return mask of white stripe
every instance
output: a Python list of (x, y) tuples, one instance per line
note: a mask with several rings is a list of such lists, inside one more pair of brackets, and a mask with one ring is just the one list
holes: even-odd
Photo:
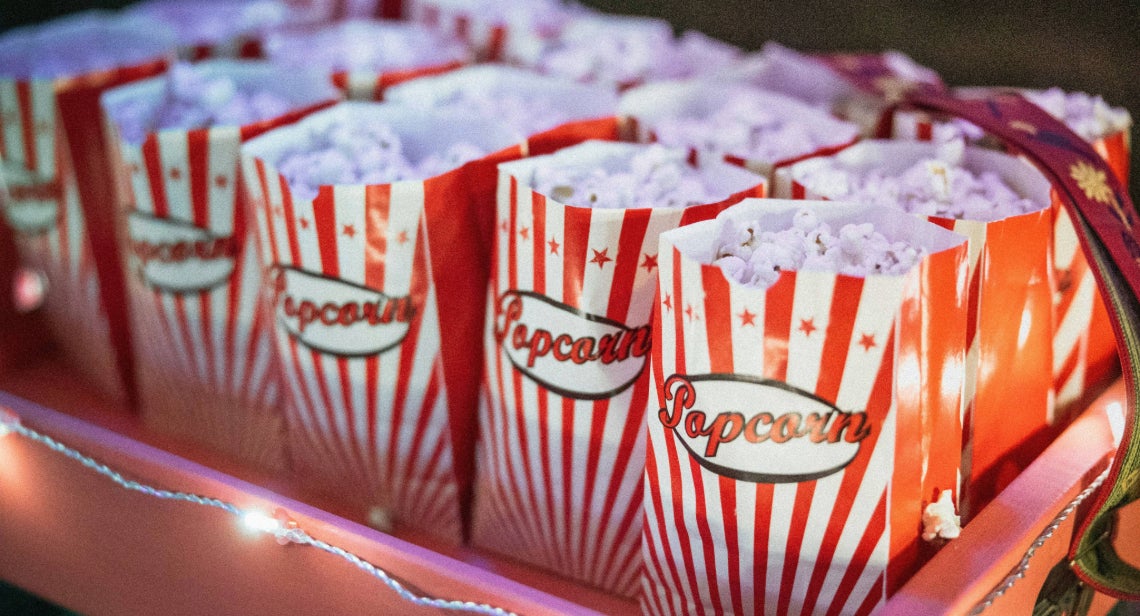
[[(872, 594), (873, 588), (880, 575), (884, 574), (888, 556), (890, 534), (888, 529), (879, 540), (871, 556), (871, 562), (879, 566), (868, 566), (854, 586), (850, 595), (844, 607), (843, 613), (852, 614), (856, 612), (865, 598)], [(884, 585), (875, 604), (880, 606), (885, 600), (885, 578)]]
[(652, 310), (659, 268), (650, 268), (642, 267), (646, 260), (646, 255), (657, 257), (659, 263), (659, 237), (661, 233), (677, 227), (681, 221), (682, 209), (653, 208), (651, 213), (646, 233), (639, 248), (636, 270), (628, 313), (625, 317), (625, 323), (631, 327), (636, 327), (649, 323), (650, 315)]
[[(612, 288), (622, 222), (623, 210), (613, 210), (595, 209), (592, 213), (590, 221), (583, 273), (583, 287), (579, 309), (599, 316), (606, 314)], [(603, 252), (610, 260), (601, 265), (590, 262)]]
[[(736, 540), (740, 564), (739, 574), (742, 597), (742, 607), (745, 614), (756, 614), (756, 595), (764, 590), (752, 588), (757, 560), (765, 555), (755, 553), (755, 526), (753, 522), (758, 504), (756, 500), (757, 484), (737, 480), (733, 485), (736, 492), (736, 510), (735, 515), (737, 522)], [(734, 337), (734, 346), (738, 345)]]
[[(821, 366), (823, 348), (829, 322), (830, 312), (837, 274), (811, 271), (796, 272), (791, 327), (789, 335), (787, 372), (785, 380), (789, 384), (811, 392), (815, 390)], [(810, 335), (800, 330), (802, 320), (810, 319), (815, 328)]]
[(816, 481), (806, 524), (803, 530), (803, 536), (791, 594), (792, 599), (789, 606), (790, 614), (800, 614), (803, 603), (808, 595), (808, 587), (819, 552), (823, 545), (828, 524), (831, 519), (845, 472), (841, 471)]
[[(238, 177), (238, 162), (241, 142), (240, 129), (235, 126), (220, 126), (209, 129), (207, 168), (207, 192), (209, 203), (209, 230), (221, 236), (230, 236), (234, 230), (234, 224)], [(219, 186), (217, 182), (218, 177), (226, 180), (223, 186)]]
[[(766, 303), (766, 293), (762, 290), (735, 285), (730, 285), (731, 330), (734, 373), (762, 377), (764, 373), (764, 330)], [(751, 324), (745, 325), (743, 316), (751, 315)], [(744, 315), (746, 309), (749, 315)]]
[[(564, 225), (565, 221), (564, 217), (565, 207), (552, 199), (547, 199), (545, 209), (544, 249), (545, 259), (546, 295), (556, 301), (564, 302), (564, 260), (566, 239)], [(551, 239), (558, 243), (558, 254), (551, 253)], [(525, 186), (520, 186), (520, 191), (525, 190)]]
[(706, 321), (708, 316), (705, 312), (703, 287), (702, 287), (701, 264), (689, 258), (682, 258), (680, 265), (682, 281), (683, 303), (678, 303), (674, 297), (674, 310), (680, 310), (683, 322), (683, 345), (685, 353), (685, 373), (691, 375), (711, 372), (711, 361), (709, 355), (709, 344)]
[[(170, 218), (191, 223), (193, 222), (193, 208), (191, 199), (187, 133), (180, 131), (162, 131), (157, 134), (162, 167), (159, 171), (166, 191), (166, 199)], [(171, 170), (177, 170), (179, 179), (172, 178)]]
[[(252, 232), (247, 235), (244, 252), (238, 257), (243, 261), (239, 280), (232, 280), (230, 284), (236, 284), (241, 292), (236, 314), (228, 315), (234, 322), (234, 356), (229, 375), (232, 391), (241, 392), (250, 388), (255, 389), (260, 382), (261, 366), (268, 368), (271, 351), (269, 338), (275, 328), (276, 316), (274, 312), (267, 312), (263, 334), (252, 330), (258, 305), (260, 288), (262, 283), (260, 267), (252, 244), (254, 240)], [(248, 357), (245, 350), (251, 335), (260, 335), (254, 357)], [(224, 298), (226, 293), (218, 292), (214, 294)]]
[(22, 129), (23, 117), (20, 112), (16, 81), (9, 79), (0, 79), (0, 111), (5, 119), (3, 124), (5, 148), (7, 153), (5, 161), (17, 164), (26, 169), (26, 157), (24, 153), (24, 145)]
[[(397, 182), (391, 184), (390, 207), (387, 243), (388, 258), (386, 262), (384, 288), (385, 293), (394, 297), (407, 295), (410, 289), (414, 258), (418, 236), (417, 232), (424, 223), (425, 193), (425, 186), (423, 182)], [(401, 232), (406, 232), (408, 241), (401, 245), (396, 240)], [(431, 263), (430, 253), (426, 262)]]
[[(851, 411), (864, 409), (874, 387), (894, 321), (901, 305), (903, 288), (908, 276), (870, 276), (865, 279), (859, 304), (854, 319), (853, 329), (835, 405), (840, 409)], [(863, 334), (873, 335), (876, 345), (865, 349), (860, 343)], [(896, 365), (896, 375), (901, 367)], [(954, 289), (946, 289), (952, 293)]]
[(785, 556), (792, 519), (792, 513), (798, 484), (786, 484), (782, 483), (773, 485), (773, 493), (769, 529), (765, 585), (764, 589), (757, 589), (757, 592), (762, 592), (765, 598), (765, 615), (776, 616)]
[[(686, 570), (700, 571), (696, 562), (686, 563), (681, 546), (680, 530), (675, 523), (675, 513), (680, 507), (683, 519), (689, 519), (692, 512), (688, 510), (693, 502), (692, 498), (685, 498), (692, 492), (682, 489), (681, 495), (674, 495), (673, 487), (677, 485), (669, 467), (669, 456), (664, 439), (676, 438), (660, 424), (655, 424), (647, 431), (656, 455), (659, 499), (662, 504), (664, 524), (660, 526), (651, 518), (654, 529), (660, 532), (661, 536), (655, 536), (659, 548), (664, 544), (668, 546), (678, 569), (676, 573), (681, 582), (681, 588), (673, 588), (670, 582), (663, 581), (663, 585), (669, 586), (681, 602), (683, 608), (694, 607), (699, 599), (692, 594), (693, 590), (689, 587)], [(667, 577), (669, 565), (665, 549), (660, 549), (661, 565)], [(683, 449), (679, 443), (675, 443), (679, 454), (683, 456)], [(678, 612), (686, 613), (692, 610), (682, 609)]]
[(1054, 331), (1053, 342), (1053, 375), (1059, 375), (1068, 357), (1078, 345), (1088, 329), (1092, 315), (1095, 294), (1093, 277), (1090, 272), (1080, 278), (1069, 308), (1061, 317), (1061, 321)]
[[(123, 159), (128, 168), (123, 172), (129, 174), (129, 179), (134, 197), (134, 207), (137, 211), (148, 214), (153, 214), (154, 210), (153, 196), (150, 189), (149, 178), (144, 161), (141, 144), (131, 144), (123, 142), (120, 151)], [(128, 170), (133, 166), (138, 169), (138, 173), (132, 173)]]
[[(53, 80), (37, 79), (31, 81), (30, 94), (34, 121), (33, 130), (38, 170), (37, 176), (41, 178), (54, 178), (57, 173), (55, 155), (57, 140), (58, 128), (56, 124), (56, 107), (55, 86)], [(41, 125), (49, 128), (45, 131), (38, 130)]]
[[(365, 187), (361, 185), (338, 185), (333, 188), (333, 216), (339, 279), (359, 285), (365, 284), (365, 247), (366, 239), (365, 216)], [(351, 237), (345, 230), (352, 231)]]

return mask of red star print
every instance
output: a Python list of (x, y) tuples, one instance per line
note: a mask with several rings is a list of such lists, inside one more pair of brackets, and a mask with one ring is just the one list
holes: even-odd
[(588, 262), (598, 264), (600, 270), (602, 269), (606, 263), (612, 261), (613, 259), (607, 256), (608, 248), (606, 248), (600, 251), (591, 249), (594, 253), (594, 257)]
[(741, 326), (751, 325), (755, 327), (755, 318), (757, 315), (751, 312), (745, 308), (742, 313), (738, 314), (742, 322)]
[(687, 304), (684, 313), (690, 320), (693, 320), (694, 316), (693, 315), (693, 310), (692, 306)]
[(814, 319), (801, 319), (800, 327), (796, 328), (803, 332), (806, 336), (810, 337), (811, 334), (818, 329), (814, 324)]
[(500, 229), (504, 232), (508, 232), (508, 223), (507, 221), (503, 221), (500, 225)]
[(214, 178), (214, 183), (217, 188), (225, 188), (228, 183), (228, 179), (223, 175), (219, 175)]
[(667, 311), (671, 310), (672, 308), (671, 296), (667, 294), (664, 301), (662, 303), (665, 307)]
[(173, 180), (177, 180), (181, 179), (181, 170), (177, 168), (171, 168), (169, 171), (169, 177)]
[(519, 235), (525, 240), (529, 240), (529, 227), (522, 227), (519, 231)]
[(350, 238), (354, 238), (356, 231), (353, 225), (343, 225), (343, 229), (342, 234)]
[(644, 254), (644, 259), (640, 266), (648, 272), (657, 267), (657, 256), (655, 253), (654, 255)]
[(409, 241), (408, 234), (406, 230), (401, 230), (397, 235), (396, 239), (397, 243), (402, 245), (407, 243)]
[(281, 217), (284, 215), (283, 208), (280, 206), (276, 206), (273, 210), (273, 212), (276, 216)]
[(308, 229), (310, 223), (308, 219), (303, 217), (298, 221), (302, 229)]
[(552, 237), (549, 242), (547, 242), (550, 247), (551, 254), (557, 255), (560, 245), (556, 240), (556, 239)]
[(877, 346), (873, 334), (869, 334), (863, 333), (858, 344), (864, 347), (865, 352), (869, 352), (871, 348)]

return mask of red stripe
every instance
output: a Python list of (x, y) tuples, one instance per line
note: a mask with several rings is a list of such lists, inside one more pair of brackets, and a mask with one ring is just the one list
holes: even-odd
[[(690, 594), (694, 594), (697, 587), (692, 559), (689, 551), (687, 534), (685, 530), (682, 507), (678, 503), (678, 499), (683, 499), (683, 495), (676, 492), (680, 487), (679, 481), (673, 481), (672, 477), (679, 477), (679, 469), (676, 469), (676, 447), (672, 445), (673, 435), (662, 426), (655, 424), (650, 429), (665, 431), (666, 461), (669, 467), (669, 475), (666, 476), (674, 490), (669, 505), (672, 511), (682, 550), (682, 559), (679, 563), (674, 556), (667, 531), (671, 525), (666, 522), (664, 504), (662, 500), (661, 479), (658, 473), (658, 463), (655, 449), (651, 439), (647, 439), (646, 475), (649, 495), (652, 500), (656, 516), (655, 527), (663, 549), (667, 564), (666, 570), (671, 576), (673, 585), (671, 594), (681, 599), (684, 595), (684, 586), (679, 573), (683, 570), (688, 578)], [(701, 601), (697, 600), (693, 604), (699, 606)]]
[[(716, 546), (713, 541), (709, 520), (710, 516), (706, 500), (702, 469), (693, 457), (682, 451), (679, 455), (684, 457), (693, 482), (693, 494), (695, 501), (695, 513), (694, 518), (701, 541), (700, 545), (703, 553), (705, 580), (709, 594), (714, 605), (720, 603), (720, 595), (716, 557)], [(675, 475), (674, 487), (682, 486), (680, 475)], [(690, 559), (689, 563), (696, 563)]]
[[(512, 414), (504, 399), (493, 407), (499, 411), (499, 450), (509, 483), (507, 493), (512, 502), (510, 508), (515, 512), (520, 522), (519, 527), (524, 526), (519, 534), (525, 537), (524, 544), (530, 544), (541, 534), (535, 520), (529, 515), (530, 511), (524, 504), (525, 498), (522, 493), (522, 485), (516, 474), (516, 469), (510, 457), (510, 452), (514, 450), (514, 445), (510, 436)], [(504, 365), (505, 361), (501, 351), (498, 356), (496, 375), (498, 388), (497, 392), (506, 393), (506, 372), (512, 369)], [(567, 517), (564, 528), (569, 534), (569, 518)], [(569, 482), (564, 482), (568, 489)], [(567, 491), (567, 504), (569, 501)]]
[(986, 260), (986, 256), (983, 254), (979, 256), (977, 263), (972, 266), (968, 274), (970, 278), (969, 285), (967, 312), (966, 337), (966, 345), (967, 353), (974, 343), (980, 316), (979, 311), (980, 291), (980, 287), (982, 276), (982, 267)]
[[(269, 327), (265, 322), (267, 316), (272, 317), (266, 314), (266, 310), (254, 309), (253, 321), (246, 344), (245, 354), (247, 379), (251, 377), (257, 350), (261, 343), (260, 339), (261, 335), (269, 335)], [(256, 399), (260, 399), (264, 390), (273, 379), (268, 377), (263, 380)], [(234, 335), (232, 331), (237, 325), (231, 325), (230, 330), (227, 334), (227, 344), (232, 346)], [(233, 286), (234, 295), (230, 302), (237, 301), (233, 298), (240, 297), (237, 284)], [(236, 308), (231, 308), (230, 314), (237, 316)], [(272, 370), (273, 366), (271, 360), (268, 374), (273, 375)], [(276, 357), (271, 348), (269, 354), (271, 358)], [(239, 269), (235, 269), (235, 273), (239, 272)]]
[(153, 215), (158, 218), (167, 218), (170, 214), (165, 192), (165, 175), (157, 137), (155, 133), (147, 134), (142, 146), (142, 151), (144, 163), (148, 177), (148, 182), (152, 199)]
[(372, 478), (371, 468), (366, 461), (367, 457), (362, 448), (359, 436), (356, 432), (356, 409), (352, 399), (353, 379), (350, 373), (349, 359), (342, 357), (336, 357), (337, 372), (339, 377), (341, 400), (343, 407), (347, 432), (346, 436), (350, 450), (366, 477)]
[(846, 569), (832, 601), (826, 612), (828, 616), (837, 616), (843, 613), (843, 609), (863, 572), (866, 565), (885, 529), (886, 511), (886, 494), (884, 493), (880, 498), (866, 530), (862, 536), (853, 556), (850, 566)]
[[(784, 558), (778, 600), (777, 612), (783, 614), (788, 613), (798, 566), (800, 561), (804, 556), (802, 552), (804, 535), (807, 525), (817, 481), (810, 481), (796, 484), (796, 494), (793, 506), (788, 538), (784, 551)], [(817, 546), (809, 546), (809, 551), (814, 552)]]
[[(290, 336), (287, 341), (294, 371), (290, 378), (297, 385), (296, 389), (300, 392), (304, 402), (304, 411), (309, 417), (309, 424), (316, 430), (320, 430), (321, 423), (318, 419), (316, 406), (308, 389), (307, 383), (301, 374), (300, 353), (296, 339)], [(325, 447), (331, 451), (337, 448), (329, 448), (326, 443)], [(312, 459), (313, 455), (308, 455), (306, 459)], [(314, 440), (325, 440), (314, 437)], [(324, 462), (332, 460), (321, 460)], [(293, 408), (297, 408), (294, 403)]]
[(575, 400), (563, 397), (561, 401), (562, 423), (561, 427), (562, 477), (563, 498), (562, 505), (562, 542), (567, 548), (568, 554), (567, 559), (571, 562), (573, 554), (569, 554), (569, 547), (572, 543), (571, 519), (573, 498), (573, 478), (577, 477), (575, 470), (573, 452), (574, 436)]
[(796, 181), (792, 181), (792, 199), (797, 200), (801, 200), (806, 199), (806, 191), (804, 186), (800, 183)]
[(216, 366), (216, 358), (212, 334), (213, 326), (212, 306), (211, 301), (212, 291), (201, 291), (197, 295), (200, 311), (200, 331), (205, 352), (207, 373), (205, 383), (214, 384), (218, 387), (222, 387), (220, 383), (215, 384)]
[(721, 517), (724, 524), (724, 538), (727, 554), (728, 574), (731, 598), (734, 614), (744, 614), (740, 567), (741, 555), (739, 548), (739, 532), (737, 526), (737, 502), (736, 497), (737, 481), (724, 476), (717, 476), (721, 498)]
[(753, 564), (753, 591), (755, 604), (753, 610), (756, 614), (766, 612), (767, 588), (767, 555), (770, 548), (770, 528), (773, 505), (774, 484), (756, 484), (756, 502), (753, 526), (754, 535)]
[(38, 171), (38, 164), (36, 142), (36, 124), (31, 96), (31, 81), (21, 80), (16, 82), (17, 96), (21, 121), (20, 124), (22, 131), (25, 165), (30, 171)]
[(202, 228), (211, 228), (209, 201), (210, 197), (209, 156), (210, 132), (208, 128), (188, 131), (188, 160), (190, 187), (190, 193), (194, 224)]
[(933, 123), (929, 120), (919, 120), (916, 125), (916, 138), (920, 141), (928, 142), (933, 140)]
[(715, 266), (702, 266), (702, 277), (705, 293), (704, 306), (709, 355), (711, 372), (730, 374), (734, 372), (732, 336), (732, 311), (730, 289), (727, 278)]
[(365, 255), (365, 286), (383, 291), (386, 272), (387, 252), (387, 236), (389, 231), (391, 200), (391, 184), (369, 185), (365, 188), (365, 234), (366, 238)]
[(486, 54), (488, 61), (495, 61), (502, 60), (504, 56), (505, 43), (507, 35), (507, 28), (501, 25), (497, 25), (492, 27), (487, 47)]
[[(419, 468), (420, 453), (430, 429), (430, 425), (434, 415), (441, 389), (440, 378), (442, 374), (441, 365), (437, 359), (434, 365), (425, 391), (424, 400), (417, 422), (415, 430), (417, 437), (413, 441), (406, 458), (405, 474), (410, 477), (434, 478), (442, 475), (436, 471), (441, 455), (431, 455), (425, 468)], [(441, 433), (435, 442), (434, 451), (441, 451), (448, 440)], [(442, 407), (441, 411), (446, 412), (446, 407)], [(400, 432), (394, 428), (393, 433)]]
[(343, 477), (340, 486), (348, 485), (359, 480), (359, 469), (353, 469), (351, 465), (352, 456), (349, 448), (344, 441), (345, 435), (339, 433), (338, 425), (335, 408), (332, 401), (332, 394), (329, 389), (322, 363), (322, 355), (318, 351), (309, 350), (313, 366), (313, 370), (327, 423), (329, 427), (329, 436), (337, 447), (340, 460), (347, 465), (348, 476)]
[[(366, 385), (369, 389), (394, 388), (393, 404), (390, 410), (391, 416), (383, 419), (391, 425), (387, 454), (386, 472), (390, 479), (397, 462), (397, 453), (406, 437), (403, 432), (408, 402), (408, 395), (415, 371), (415, 356), (424, 319), (435, 317), (421, 314), (410, 323), (404, 340), (400, 343), (396, 383), (379, 383), (375, 374), (370, 377)], [(405, 462), (409, 468), (415, 468), (418, 451), (421, 443), (430, 433), (424, 422), (426, 417), (430, 416), (433, 410), (426, 398), (418, 410), (417, 419), (417, 428), (409, 457)], [(375, 434), (375, 427), (370, 425), (370, 433)], [(435, 381), (434, 369), (430, 378)], [(438, 438), (443, 439), (443, 434), (436, 434)]]
[(854, 616), (870, 616), (884, 599), (884, 579), (881, 574), (873, 584), (863, 601), (854, 613)]
[(374, 355), (367, 358), (365, 365), (366, 391), (365, 390), (367, 441), (369, 452), (374, 464), (378, 464), (378, 454), (379, 444), (377, 440), (377, 431), (379, 418), (378, 413), (378, 397), (379, 387), (377, 386), (378, 380), (380, 356)]
[[(673, 326), (674, 330), (673, 343), (675, 358), (674, 364), (671, 368), (672, 372), (679, 373), (684, 373), (686, 364), (685, 355), (682, 289), (682, 260), (680, 251), (674, 247), (672, 256), (673, 262), (672, 308), (668, 310), (673, 314)], [(658, 382), (663, 384), (666, 375), (662, 374)], [(673, 477), (678, 476), (674, 472)]]
[(822, 352), (822, 362), (816, 386), (816, 394), (826, 400), (834, 402), (837, 398), (849, 352), (852, 345), (852, 336), (858, 332), (854, 332), (855, 320), (861, 300), (861, 296), (865, 279), (841, 275), (836, 278)]
[(519, 186), (517, 178), (512, 175), (509, 181), (509, 204), (507, 249), (508, 283), (508, 289), (516, 289), (518, 285), (518, 274), (517, 270), (518, 258), (517, 234), (517, 218)]
[(593, 209), (568, 206), (564, 207), (563, 273), (563, 302), (572, 306), (581, 307), (581, 297), (584, 281), (584, 269), (587, 262), (587, 254), (590, 224)]
[[(238, 323), (243, 287), (243, 280), (242, 276), (246, 256), (245, 251), (256, 250), (252, 237), (236, 236), (243, 239), (244, 247), (238, 258), (234, 258), (234, 267), (226, 293), (227, 316), (225, 327), (223, 348), (228, 368), (225, 375), (232, 380), (238, 360), (235, 354), (237, 328), (242, 326)], [(259, 317), (263, 311), (260, 306), (254, 306), (254, 321), (249, 331), (249, 340), (259, 340), (266, 332), (262, 331)], [(254, 355), (248, 353), (244, 356), (246, 369), (245, 374), (252, 369), (254, 362)], [(233, 390), (240, 391), (242, 387), (240, 382), (233, 382), (231, 386)], [(256, 288), (250, 292), (257, 292)]]
[(634, 282), (640, 262), (641, 250), (649, 224), (652, 211), (649, 207), (624, 210), (614, 266), (614, 273), (609, 291), (610, 295), (606, 315), (607, 317), (624, 323), (630, 318), (629, 309), (633, 293)]
[[(605, 423), (610, 410), (609, 399), (595, 401), (591, 404), (590, 419), (590, 433), (586, 461), (586, 470), (585, 483), (583, 488), (582, 531), (579, 535), (577, 565), (582, 565), (586, 554), (586, 546), (591, 518), (598, 522), (593, 514), (594, 489), (597, 481), (599, 459), (602, 454), (602, 445), (605, 439)], [(590, 540), (600, 543), (600, 538), (591, 537)], [(603, 546), (595, 544), (595, 551)]]
[[(618, 492), (628, 471), (634, 448), (628, 444), (636, 443), (638, 438), (643, 438), (642, 432), (645, 425), (645, 410), (649, 405), (648, 401), (650, 384), (647, 374), (636, 381), (633, 386), (625, 422), (617, 450), (617, 455), (610, 470), (610, 480), (605, 496), (600, 528), (604, 529), (610, 526), (614, 508), (618, 503)], [(644, 476), (638, 471), (638, 487), (627, 502), (627, 511), (617, 529), (629, 529), (632, 522), (632, 513), (641, 509), (642, 499), (641, 483)], [(590, 569), (595, 569), (602, 564), (602, 571), (611, 571), (616, 557), (616, 546), (621, 542), (615, 540), (614, 547), (605, 563), (598, 562), (600, 550), (596, 554)]]
[[(546, 254), (545, 229), (546, 197), (538, 192), (530, 191), (532, 196), (532, 216), (533, 220), (532, 239), (534, 247), (534, 288), (537, 293), (547, 294), (546, 283)], [(512, 176), (512, 183), (516, 180)]]
[(776, 380), (786, 380), (788, 357), (788, 348), (792, 322), (792, 314), (796, 276), (794, 272), (784, 272), (775, 283), (766, 292), (764, 316), (764, 376)]
[[(543, 485), (547, 488), (543, 492), (547, 518), (553, 518), (555, 509), (553, 498), (553, 478), (551, 468), (550, 435), (551, 429), (549, 410), (549, 393), (539, 388), (537, 392), (537, 416), (539, 428), (539, 443), (542, 478)], [(554, 550), (551, 556), (558, 570), (566, 570), (568, 563), (568, 555), (565, 550), (566, 544), (553, 537)], [(563, 477), (564, 482), (570, 479)]]
[[(664, 582), (657, 551), (651, 539), (646, 536), (645, 543), (646, 568), (644, 591), (641, 595), (641, 609), (645, 612), (657, 616), (667, 614), (665, 606), (661, 601), (661, 595), (663, 590)], [(651, 530), (649, 534), (654, 535)], [(648, 519), (646, 523), (648, 528)]]
[[(264, 162), (260, 159), (255, 159), (255, 165), (257, 172), (260, 189), (259, 202), (255, 202), (254, 207), (261, 207), (261, 218), (264, 222), (268, 236), (268, 243), (272, 256), (272, 263), (277, 264), (281, 263), (276, 237), (276, 232), (274, 226), (272, 207), (268, 185), (267, 173)], [(294, 259), (291, 263), (297, 263)]]
[(511, 380), (515, 404), (514, 408), (509, 410), (512, 423), (517, 435), (519, 457), (521, 461), (520, 473), (525, 480), (526, 486), (525, 502), (527, 509), (534, 517), (536, 534), (532, 536), (532, 541), (535, 546), (542, 545), (543, 554), (551, 554), (554, 540), (543, 528), (542, 516), (538, 508), (539, 499), (534, 476), (538, 465), (531, 458), (526, 426), (528, 422), (526, 410), (522, 401), (523, 391), (523, 378), (520, 372), (516, 370), (511, 370)]

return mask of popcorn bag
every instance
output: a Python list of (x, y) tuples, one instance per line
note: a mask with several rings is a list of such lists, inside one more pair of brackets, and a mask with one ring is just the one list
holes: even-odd
[[(262, 275), (245, 192), (239, 185), (240, 143), (333, 102), (338, 94), (322, 73), (286, 72), (267, 63), (211, 60), (189, 67), (178, 65), (167, 75), (112, 89), (101, 98), (114, 132), (122, 164), (117, 166), (127, 190), (121, 201), (130, 307), (141, 411), (145, 422), (161, 431), (189, 438), (265, 469), (280, 470), (284, 465), (284, 430), (279, 410), (284, 393), (279, 377), (270, 323), (260, 307)], [(230, 90), (228, 100), (210, 93)]]
[[(412, 529), (453, 543), (461, 540), (461, 507), (469, 492), (472, 472), (478, 384), (482, 359), (479, 348), (482, 298), (475, 293), (487, 278), (479, 269), (487, 248), (470, 229), (475, 203), (468, 191), (470, 164), (438, 165), (447, 171), (424, 171), (428, 179), (390, 181), (354, 178), (328, 182), (315, 175), (292, 183), (283, 172), (347, 173), (325, 161), (286, 165), (290, 153), (305, 152), (321, 134), (355, 134), (369, 126), (388, 125), (394, 132), (382, 146), (403, 152), (426, 168), (429, 158), (465, 139), (489, 154), (488, 158), (519, 156), (511, 136), (500, 126), (468, 116), (427, 112), (389, 104), (343, 103), (246, 142), (242, 147), (243, 171), (255, 211), (277, 347), (291, 395), (285, 410), (297, 478), (360, 512), (374, 527)], [(456, 125), (464, 128), (462, 138), (453, 131)]]
[(22, 262), (45, 276), (47, 289), (44, 308), (50, 330), (68, 358), (107, 396), (126, 402), (133, 396), (131, 348), (114, 220), (115, 202), (98, 99), (105, 89), (162, 72), (174, 41), (158, 24), (139, 31), (140, 20), (117, 20), (108, 14), (88, 12), (40, 26), (9, 31), (0, 40), (0, 198), (3, 202), (3, 221), (12, 228)]
[(990, 182), (1003, 184), (1010, 198), (1018, 198), (1028, 211), (987, 210), (995, 203), (986, 195), (970, 202), (978, 206), (959, 215), (922, 215), (932, 222), (969, 238), (969, 319), (966, 336), (963, 461), (963, 515), (968, 521), (1027, 465), (1046, 444), (1049, 428), (1053, 421), (1052, 386), (1052, 301), (1057, 288), (1052, 275), (1052, 217), (1050, 187), (1043, 175), (1022, 160), (993, 151), (953, 143), (941, 149), (933, 144), (881, 141), (864, 141), (831, 157), (807, 160), (780, 171), (793, 199), (867, 199), (883, 205), (904, 197), (909, 186), (894, 188), (883, 186), (856, 197), (841, 191), (848, 186), (842, 174), (866, 175), (874, 169), (889, 177), (903, 177), (909, 170), (926, 169), (925, 187), (951, 207), (961, 206), (954, 199), (976, 196), (954, 193), (966, 181), (952, 176), (956, 168), (975, 175), (991, 173)]
[(656, 141), (672, 146), (682, 146), (724, 157), (729, 162), (746, 168), (765, 177), (774, 192), (781, 191), (775, 170), (803, 159), (838, 152), (858, 140), (858, 129), (855, 125), (839, 120), (826, 112), (785, 96), (751, 87), (712, 81), (676, 81), (648, 84), (626, 92), (619, 101), (619, 112), (631, 133), (630, 137), (639, 141)]
[[(965, 238), (886, 208), (837, 203), (746, 200), (712, 219), (661, 234), (659, 288), (653, 323), (652, 382), (657, 408), (648, 415), (642, 610), (650, 614), (864, 614), (876, 609), (933, 550), (919, 538), (953, 537), (960, 436), (961, 365), (965, 356), (967, 249)], [(742, 284), (712, 262), (747, 229), (748, 237), (761, 238), (756, 232), (801, 229), (801, 218), (822, 222), (839, 231), (840, 251), (858, 250), (841, 226), (870, 224), (888, 240), (919, 248), (907, 268), (891, 273), (845, 275), (805, 266), (768, 272), (776, 281), (766, 288)]]
[[(714, 190), (700, 193), (709, 199), (690, 206), (645, 207), (614, 202), (617, 191), (591, 187), (599, 202), (595, 207), (574, 206), (574, 174), (632, 173), (656, 163), (662, 175), (672, 177), (677, 165), (694, 169), (684, 162), (684, 151), (632, 144), (592, 141), (553, 154), (504, 164), (499, 167), (496, 238), (485, 344), (488, 390), (480, 410), (481, 442), (477, 469), (473, 543), (624, 596), (634, 596), (639, 584), (644, 412), (650, 395), (647, 370), (650, 316), (657, 265), (657, 235), (665, 230), (708, 217), (747, 196), (763, 196), (762, 178), (716, 160), (695, 169)], [(542, 173), (570, 173), (551, 189), (534, 188)]]
[[(1099, 294), (1086, 257), (1080, 249), (1076, 232), (1065, 210), (1055, 198), (1054, 257), (1058, 291), (1055, 299), (1054, 386), (1059, 414), (1112, 377), (1117, 359), (1116, 347), (1106, 308)], [(1045, 91), (1021, 91), (1024, 96), (1066, 124), (1090, 143), (1109, 165), (1124, 184), (1128, 182), (1130, 150), (1129, 141), (1131, 121), (1126, 110), (1109, 107), (1103, 100), (1080, 93), (1065, 93), (1056, 88)], [(982, 130), (964, 120), (939, 118), (927, 112), (912, 110), (896, 111), (893, 129), (895, 138), (934, 141), (944, 140), (961, 136), (973, 141), (986, 139)], [(964, 88), (961, 92), (977, 94), (1000, 90), (993, 88)]]
[(514, 129), (527, 144), (528, 155), (543, 155), (591, 139), (617, 140), (618, 136), (616, 113), (617, 95), (609, 89), (540, 75), (514, 67), (487, 64), (462, 68), (440, 75), (415, 79), (392, 87), (385, 92), (385, 99), (391, 102), (469, 112), (500, 121)]
[(178, 41), (178, 54), (183, 59), (197, 61), (212, 58), (258, 58), (262, 56), (261, 37), (270, 30), (287, 24), (300, 16), (279, 0), (206, 0), (191, 2), (180, 0), (148, 0), (126, 8), (128, 13), (147, 17), (163, 23), (176, 32)]
[(438, 33), (418, 24), (394, 21), (357, 19), (329, 24), (300, 25), (276, 30), (265, 37), (265, 53), (269, 59), (289, 66), (327, 69), (334, 84), (353, 100), (382, 100), (387, 88), (414, 78), (444, 73), (470, 63), (472, 59), (470, 51), (460, 43), (444, 38)]

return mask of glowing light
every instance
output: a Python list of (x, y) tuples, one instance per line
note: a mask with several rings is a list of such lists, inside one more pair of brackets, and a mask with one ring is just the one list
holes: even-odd
[(1118, 449), (1121, 443), (1125, 427), (1125, 419), (1123, 406), (1119, 401), (1115, 401), (1108, 404), (1105, 408), (1114, 444)]
[(41, 272), (23, 267), (16, 272), (12, 282), (13, 302), (16, 311), (20, 313), (27, 313), (35, 310), (43, 304), (46, 291), (46, 278)]
[(242, 526), (249, 530), (276, 535), (284, 531), (282, 523), (277, 519), (261, 511), (254, 510), (250, 510), (243, 513), (240, 518)]
[(10, 410), (9, 409), (0, 407), (0, 438), (4, 437), (13, 432), (16, 427), (20, 425), (20, 417)]

